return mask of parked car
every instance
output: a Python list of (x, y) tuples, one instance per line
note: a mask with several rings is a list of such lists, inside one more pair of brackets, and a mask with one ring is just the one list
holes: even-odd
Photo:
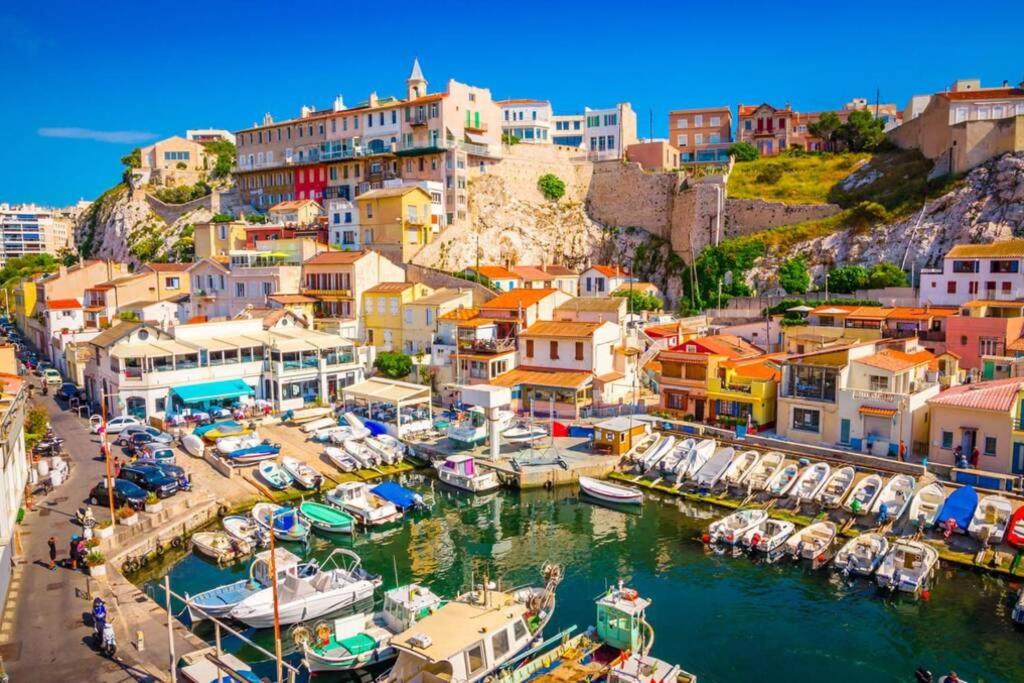
[(176, 459), (176, 453), (173, 448), (168, 445), (156, 441), (148, 443), (142, 444), (138, 450), (139, 459), (151, 459), (158, 463), (168, 463), (173, 464)]
[(62, 378), (59, 371), (53, 368), (48, 368), (43, 371), (42, 376), (45, 383), (51, 385), (62, 383)]
[(188, 476), (184, 468), (178, 466), (166, 461), (160, 461), (149, 458), (140, 458), (131, 466), (136, 467), (141, 466), (154, 467), (162, 472), (167, 476), (173, 478), (178, 484), (179, 490), (185, 490), (188, 483)]
[[(107, 422), (106, 434), (118, 434), (130, 425), (143, 425), (142, 421), (133, 416), (126, 415), (110, 418)], [(100, 421), (92, 425), (91, 429), (92, 433), (99, 433), (103, 423)]]
[(136, 484), (147, 491), (155, 493), (160, 498), (167, 498), (175, 494), (178, 489), (178, 484), (176, 479), (165, 474), (157, 467), (145, 465), (130, 465), (121, 467), (120, 477)]
[(79, 400), (84, 400), (84, 391), (72, 382), (64, 382), (56, 392), (56, 396), (65, 400), (69, 400), (73, 398), (79, 398)]
[(154, 442), (168, 444), (173, 443), (173, 436), (154, 427), (141, 423), (134, 425), (130, 425), (124, 428), (118, 435), (116, 441), (117, 445), (128, 446), (133, 435), (140, 433), (148, 434)]
[[(123, 447), (125, 453), (129, 455), (138, 455), (141, 447), (149, 443), (154, 443), (153, 437), (148, 433), (140, 431), (136, 431), (131, 433)], [(119, 437), (118, 443), (123, 443), (124, 432)]]
[[(114, 498), (115, 506), (120, 507), (127, 504), (134, 509), (140, 510), (144, 508), (147, 492), (137, 485), (123, 478), (114, 479)], [(106, 504), (109, 499), (106, 477), (92, 488), (89, 494), (89, 503), (94, 506)]]
[(49, 361), (45, 360), (40, 360), (36, 365), (35, 369), (37, 376), (43, 376), (43, 375), (47, 369), (51, 369), (55, 366)]

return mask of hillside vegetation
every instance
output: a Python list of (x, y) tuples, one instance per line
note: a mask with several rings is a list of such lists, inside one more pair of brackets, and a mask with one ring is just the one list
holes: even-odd
[(846, 154), (767, 157), (748, 162), (737, 163), (730, 174), (728, 181), (728, 195), (735, 198), (758, 199), (794, 204), (817, 204), (831, 202), (830, 193), (837, 184), (870, 159), (871, 154)]

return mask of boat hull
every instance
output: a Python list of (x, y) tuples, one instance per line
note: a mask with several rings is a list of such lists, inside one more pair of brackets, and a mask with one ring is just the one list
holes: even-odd
[(640, 505), (643, 501), (643, 493), (637, 489), (608, 483), (586, 477), (580, 477), (579, 482), (582, 491), (589, 496), (601, 501), (616, 504)]
[[(279, 621), (280, 625), (289, 625), (315, 619), (348, 607), (355, 603), (373, 597), (374, 585), (366, 580), (353, 585), (351, 590), (341, 591), (328, 594), (322, 594), (306, 599), (283, 603), (278, 606)], [(231, 610), (230, 617), (253, 628), (270, 628), (274, 626), (273, 603), (269, 598), (251, 606), (244, 601)]]

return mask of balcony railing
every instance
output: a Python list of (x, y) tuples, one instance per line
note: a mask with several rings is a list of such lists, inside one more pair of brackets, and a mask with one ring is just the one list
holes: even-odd
[(515, 339), (493, 339), (471, 340), (465, 340), (459, 339), (458, 346), (460, 352), (481, 353), (501, 353), (515, 350), (517, 345)]
[(352, 289), (313, 288), (304, 287), (300, 289), (302, 293), (311, 296), (322, 297), (352, 298)]

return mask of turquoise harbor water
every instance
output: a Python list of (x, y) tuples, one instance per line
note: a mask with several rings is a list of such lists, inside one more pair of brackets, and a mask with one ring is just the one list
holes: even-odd
[[(518, 493), (505, 491), (478, 498), (436, 487), (434, 509), (387, 530), (357, 535), (354, 539), (315, 535), (308, 552), (323, 558), (335, 544), (356, 549), (369, 569), (384, 575), (386, 588), (394, 586), (396, 566), (400, 582), (421, 581), (443, 595), (452, 595), (485, 574), (507, 585), (536, 581), (544, 561), (558, 562), (566, 569), (549, 635), (569, 625), (589, 626), (594, 620), (593, 598), (620, 577), (654, 602), (647, 614), (657, 634), (653, 653), (698, 675), (702, 683), (736, 683), (755, 680), (850, 682), (912, 681), (914, 668), (924, 665), (938, 675), (954, 668), (969, 683), (1024, 681), (1024, 636), (1009, 620), (1016, 585), (978, 573), (943, 567), (928, 602), (890, 596), (863, 579), (847, 583), (829, 569), (818, 570), (786, 560), (772, 565), (745, 556), (710, 552), (696, 539), (709, 521), (725, 514), (720, 508), (687, 503), (667, 496), (649, 496), (640, 512), (628, 513), (581, 501), (572, 489)], [(224, 569), (189, 555), (169, 569), (172, 587), (178, 593), (201, 591), (246, 575), (248, 562)], [(272, 631), (256, 633), (256, 640), (272, 651)], [(162, 604), (162, 591), (153, 582), (147, 588)], [(195, 632), (212, 640), (212, 629), (201, 625)], [(250, 648), (239, 653), (249, 662), (258, 657)], [(413, 478), (414, 487), (429, 491), (431, 485)], [(266, 674), (273, 670), (262, 664), (256, 671)], [(370, 680), (368, 673), (346, 678)], [(289, 548), (301, 555), (302, 545)]]

